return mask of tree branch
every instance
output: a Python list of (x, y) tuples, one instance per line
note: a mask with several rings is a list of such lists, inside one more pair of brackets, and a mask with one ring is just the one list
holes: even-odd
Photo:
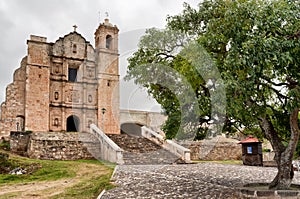
[(281, 140), (278, 135), (274, 128), (274, 127), (270, 120), (268, 115), (264, 116), (266, 117), (261, 117), (262, 124), (261, 125), (261, 126), (264, 131), (267, 138), (271, 143), (274, 148), (275, 151), (280, 154), (281, 153), (283, 152), (285, 148), (281, 141)]
[(274, 83), (276, 82), (271, 81), (271, 79), (266, 77), (266, 76), (261, 77), (269, 83), (275, 86), (289, 86), (289, 84), (284, 82), (278, 83)]
[(160, 56), (164, 56), (165, 59), (172, 58), (174, 59), (176, 57), (174, 56), (173, 55), (162, 52), (160, 53), (159, 53), (155, 55), (156, 57)]

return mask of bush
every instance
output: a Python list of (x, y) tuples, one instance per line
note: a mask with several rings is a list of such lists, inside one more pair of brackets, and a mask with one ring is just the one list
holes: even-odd
[(7, 151), (11, 150), (10, 149), (10, 142), (3, 139), (2, 140), (0, 144), (0, 149)]
[(9, 155), (5, 153), (1, 153), (0, 151), (0, 165), (1, 165), (6, 162), (7, 162)]
[(271, 149), (267, 149), (265, 148), (261, 151), (266, 152), (271, 152)]

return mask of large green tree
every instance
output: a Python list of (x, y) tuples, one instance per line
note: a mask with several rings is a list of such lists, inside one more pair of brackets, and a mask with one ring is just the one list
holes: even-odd
[[(160, 30), (152, 28), (146, 31), (146, 34), (140, 39), (139, 48), (129, 60), (128, 73), (125, 79), (134, 79), (136, 83), (147, 88), (149, 93), (160, 103), (166, 115), (168, 115), (168, 119), (162, 128), (166, 134), (167, 138), (188, 139), (192, 139), (195, 134), (199, 136), (205, 136), (207, 129), (207, 125), (210, 120), (210, 111), (209, 90), (204, 79), (199, 75), (197, 70), (192, 65), (180, 52), (184, 46), (188, 44), (189, 38), (187, 35), (175, 30), (168, 29)], [(199, 128), (199, 124), (202, 124), (203, 128)]]
[[(135, 67), (147, 64), (160, 63), (173, 68), (185, 77), (194, 90), (199, 108), (193, 113), (200, 116), (193, 122), (197, 125), (190, 125), (186, 120), (186, 126), (194, 127), (196, 132), (203, 127), (203, 120), (218, 122), (219, 119), (207, 118), (208, 115), (212, 115), (211, 110), (213, 105), (209, 100), (211, 96), (208, 84), (203, 76), (192, 69), (197, 64), (191, 52), (183, 53), (173, 50), (179, 46), (189, 46), (189, 42), (193, 40), (207, 51), (217, 67), (226, 85), (227, 104), (226, 115), (221, 112), (217, 118), (225, 117), (226, 126), (233, 124), (245, 128), (261, 128), (265, 136), (272, 144), (278, 169), (278, 173), (270, 185), (270, 189), (287, 189), (290, 185), (293, 177), (292, 160), (298, 141), (299, 135), (298, 118), (300, 103), (299, 81), (300, 77), (299, 67), (300, 59), (300, 2), (293, 0), (205, 0), (199, 4), (197, 10), (186, 4), (184, 10), (180, 15), (168, 17), (168, 24), (165, 31), (159, 31), (159, 36), (155, 32), (148, 32), (144, 38), (148, 39), (148, 43), (141, 41), (139, 49), (129, 60), (130, 64), (128, 74), (129, 79), (137, 77), (139, 83), (149, 88), (149, 92), (161, 103), (164, 109), (173, 111), (166, 113), (171, 116), (168, 121), (171, 128), (177, 127), (175, 121), (182, 116), (182, 104), (191, 105), (190, 99), (178, 99), (172, 90), (161, 87), (154, 83), (146, 84), (148, 79), (144, 77), (152, 73), (140, 71), (138, 76), (134, 71)], [(179, 31), (180, 34), (169, 34), (173, 31)], [(212, 81), (211, 86), (216, 86), (216, 82)]]

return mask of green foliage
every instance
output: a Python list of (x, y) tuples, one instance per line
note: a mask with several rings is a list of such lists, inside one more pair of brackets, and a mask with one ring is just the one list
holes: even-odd
[(194, 140), (201, 140), (205, 139), (208, 133), (208, 128), (199, 128), (198, 131), (195, 136)]
[(7, 151), (11, 150), (10, 149), (10, 142), (5, 140), (2, 140), (0, 144), (0, 149)]
[[(250, 132), (255, 133), (259, 138), (263, 138), (263, 131), (259, 130), (261, 126), (261, 118), (269, 118), (275, 130), (284, 143), (290, 139), (290, 126), (289, 115), (295, 108), (300, 107), (299, 73), (300, 53), (300, 5), (299, 1), (279, 0), (266, 1), (262, 0), (205, 0), (195, 9), (184, 3), (184, 9), (181, 14), (167, 17), (168, 24), (165, 30), (149, 29), (141, 39), (138, 51), (129, 59), (129, 63), (127, 79), (135, 79), (136, 83), (147, 88), (149, 92), (162, 106), (169, 118), (164, 127), (168, 138), (174, 137), (177, 131), (181, 132), (192, 127), (197, 129), (193, 132), (202, 132), (201, 128), (207, 125), (209, 121), (213, 120), (211, 110), (214, 103), (210, 102), (211, 93), (203, 77), (195, 69), (197, 64), (202, 68), (208, 65), (205, 58), (194, 63), (188, 58), (192, 56), (191, 52), (184, 53), (184, 48), (177, 48), (189, 46), (190, 41), (197, 41), (197, 44), (203, 47), (216, 65), (226, 85), (227, 104), (225, 130), (231, 133), (237, 129), (245, 129), (246, 134)], [(198, 110), (192, 114), (198, 119), (191, 124), (183, 113), (183, 108), (191, 110), (190, 98), (179, 99), (177, 94), (173, 90), (155, 83), (149, 83), (153, 77), (153, 70), (148, 70), (144, 67), (138, 71), (134, 69), (147, 64), (161, 64), (172, 68), (184, 77), (193, 90), (198, 104)], [(160, 79), (165, 77), (161, 74)], [(179, 126), (184, 126), (181, 130)]]
[(8, 161), (8, 159), (9, 155), (5, 153), (0, 153), (0, 164), (2, 164)]
[[(163, 30), (149, 29), (141, 39), (138, 51), (129, 59), (128, 73), (125, 79), (134, 79), (135, 83), (147, 88), (149, 94), (153, 96), (162, 107), (168, 119), (163, 127), (163, 129), (169, 139), (173, 138), (182, 139), (188, 139), (193, 138), (197, 131), (211, 119), (209, 118), (211, 109), (209, 100), (210, 94), (205, 82), (198, 72), (188, 59), (190, 51), (183, 51), (179, 54), (176, 54), (179, 47), (183, 47), (187, 40), (186, 36), (177, 31), (172, 31), (169, 29)], [(205, 63), (204, 55), (200, 60)]]
[(264, 152), (271, 152), (271, 149), (267, 149), (265, 148), (261, 151)]

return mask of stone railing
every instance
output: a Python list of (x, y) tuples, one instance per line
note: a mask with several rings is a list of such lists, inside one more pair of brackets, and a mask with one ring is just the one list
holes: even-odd
[(119, 164), (124, 164), (123, 155), (123, 149), (122, 149), (116, 144), (106, 135), (95, 125), (93, 124), (91, 124), (90, 129), (90, 133), (96, 137), (99, 140), (100, 144), (100, 155), (101, 159), (107, 161)]
[(144, 126), (140, 129), (142, 129), (142, 136), (161, 146), (167, 150), (181, 158), (184, 162), (189, 163), (191, 162), (190, 155), (190, 150), (176, 143), (171, 140), (165, 140), (163, 136), (150, 129), (145, 126)]

